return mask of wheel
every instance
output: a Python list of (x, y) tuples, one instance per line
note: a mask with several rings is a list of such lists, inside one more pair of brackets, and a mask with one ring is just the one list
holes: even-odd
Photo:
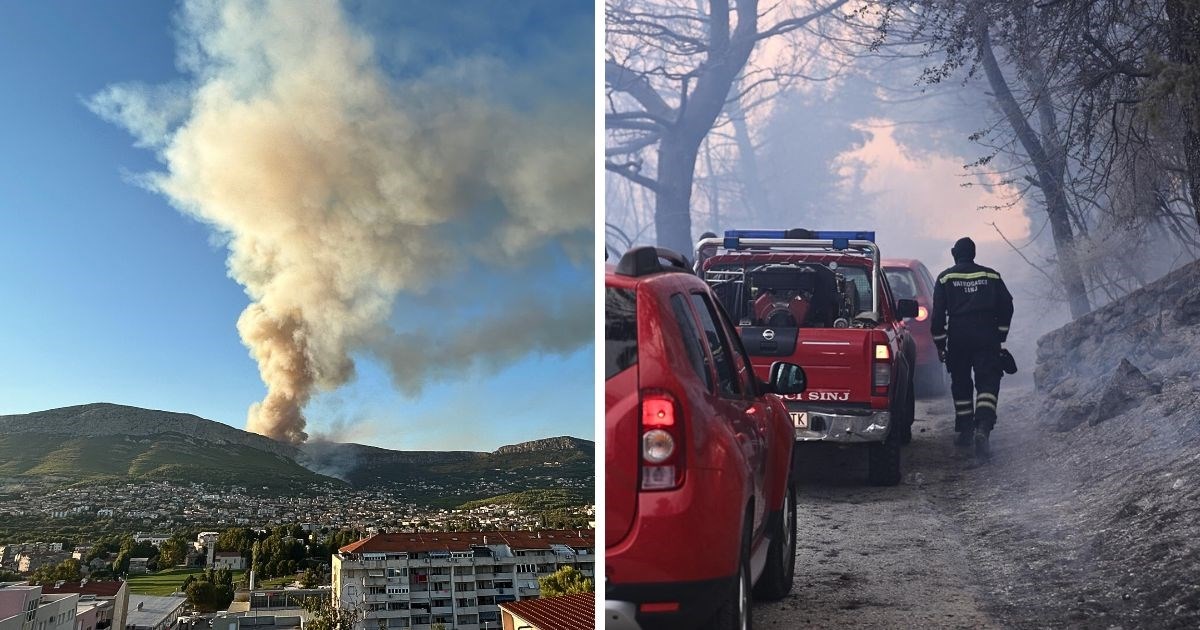
[(869, 445), (868, 466), (869, 464), (868, 484), (878, 486), (893, 486), (898, 484), (901, 478), (900, 465), (900, 442), (894, 436), (890, 436), (882, 442), (874, 442)]
[(752, 630), (752, 610), (751, 593), (752, 589), (750, 569), (750, 540), (751, 522), (747, 521), (743, 527), (743, 537), (741, 555), (739, 562), (739, 572), (736, 589), (733, 589), (709, 622), (705, 626), (706, 630)]
[(791, 592), (795, 571), (796, 541), (796, 492), (794, 484), (789, 481), (785, 495), (778, 529), (771, 534), (771, 540), (764, 572), (755, 586), (753, 593), (756, 599), (775, 601), (781, 599)]

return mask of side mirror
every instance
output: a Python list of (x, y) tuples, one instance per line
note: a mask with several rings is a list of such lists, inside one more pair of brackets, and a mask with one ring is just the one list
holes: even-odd
[(807, 383), (806, 374), (800, 366), (788, 362), (777, 361), (771, 365), (768, 385), (771, 392), (784, 395), (799, 394), (805, 391)]
[(919, 309), (917, 301), (912, 299), (898, 299), (896, 305), (896, 310), (899, 317), (904, 318), (914, 318), (918, 316), (918, 309)]

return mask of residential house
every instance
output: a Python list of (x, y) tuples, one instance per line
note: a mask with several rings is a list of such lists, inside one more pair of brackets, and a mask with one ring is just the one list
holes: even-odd
[(595, 593), (582, 593), (564, 596), (500, 603), (502, 630), (595, 630)]
[(232, 571), (245, 569), (245, 559), (239, 552), (215, 552), (213, 555), (212, 567), (218, 570), (224, 568)]

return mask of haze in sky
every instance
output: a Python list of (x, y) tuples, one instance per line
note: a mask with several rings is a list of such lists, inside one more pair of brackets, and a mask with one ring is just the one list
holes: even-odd
[(192, 413), (296, 442), (311, 434), (396, 448), (491, 449), (506, 443), (563, 434), (592, 438), (592, 7), (548, 2), (440, 4), (371, 2), (315, 5), (288, 3), (140, 3), (114, 15), (95, 6), (55, 3), (4, 6), (0, 27), (0, 80), (12, 88), (0, 104), (8, 141), (0, 150), (0, 259), (3, 271), (5, 349), (0, 355), (0, 413), (16, 413), (99, 400)]

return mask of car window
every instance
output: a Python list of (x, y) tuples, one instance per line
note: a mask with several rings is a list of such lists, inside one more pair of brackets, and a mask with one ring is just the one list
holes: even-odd
[(720, 317), (726, 336), (730, 341), (735, 371), (738, 377), (741, 390), (751, 395), (756, 395), (757, 389), (752, 364), (741, 340), (740, 334), (732, 323), (728, 313), (719, 302), (712, 302), (706, 299), (706, 301), (714, 305)]
[(892, 292), (897, 299), (914, 299), (918, 296), (917, 285), (917, 279), (911, 271), (907, 269), (886, 269), (885, 273)]
[(709, 391), (713, 391), (712, 372), (708, 357), (704, 351), (694, 315), (681, 294), (676, 294), (671, 296), (672, 309), (678, 324), (683, 343), (687, 353), (689, 361), (697, 377), (701, 379)]
[(927, 287), (927, 291), (931, 291), (935, 285), (935, 281), (930, 275), (926, 267), (923, 264), (918, 267), (920, 271), (921, 275), (925, 280), (925, 286)]
[(700, 319), (701, 326), (713, 361), (717, 379), (717, 394), (727, 398), (735, 398), (740, 397), (741, 393), (729, 342), (724, 332), (717, 324), (718, 319), (710, 302), (705, 296), (698, 294), (691, 294), (691, 300)]
[(638, 357), (637, 330), (636, 292), (631, 289), (606, 287), (605, 298), (605, 376), (606, 380), (635, 365)]

